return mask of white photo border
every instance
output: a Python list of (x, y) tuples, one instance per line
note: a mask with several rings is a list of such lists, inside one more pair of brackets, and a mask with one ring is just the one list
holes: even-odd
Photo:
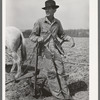
[[(89, 61), (90, 65), (89, 63), (90, 68), (89, 81), (90, 85), (89, 86), (89, 100), (98, 100), (98, 0), (90, 0), (89, 3), (89, 23), (90, 37), (88, 38), (90, 38), (89, 42), (90, 40), (89, 45), (89, 54), (90, 52), (89, 58), (90, 60)], [(2, 0), (2, 100), (6, 100), (5, 97), (5, 28), (6, 24), (5, 26), (6, 20), (6, 0)]]

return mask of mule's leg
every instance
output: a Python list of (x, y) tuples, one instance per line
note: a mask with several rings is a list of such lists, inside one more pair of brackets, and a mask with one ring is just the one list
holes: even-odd
[(19, 55), (15, 52), (12, 53), (12, 54), (14, 62), (14, 64), (12, 68), (13, 71), (15, 67), (15, 64), (17, 64), (17, 75), (16, 73), (15, 78), (17, 78), (21, 76), (21, 59)]
[(13, 60), (13, 65), (11, 69), (11, 73), (12, 71), (13, 73), (16, 66), (16, 62), (13, 58), (12, 62)]
[(18, 54), (17, 66), (17, 73), (15, 77), (16, 78), (20, 77), (21, 75), (21, 59)]
[(16, 57), (16, 52), (12, 52), (11, 56), (12, 54), (12, 58), (13, 64), (10, 72), (14, 72), (14, 70), (16, 66), (16, 61), (17, 55)]

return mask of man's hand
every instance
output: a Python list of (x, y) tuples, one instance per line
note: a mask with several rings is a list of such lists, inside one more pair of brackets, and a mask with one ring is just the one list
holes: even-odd
[(67, 36), (66, 35), (63, 39), (63, 42), (61, 44), (65, 41), (70, 41), (72, 44), (71, 48), (72, 47), (76, 46), (75, 45), (75, 43), (73, 37)]
[(37, 40), (38, 42), (42, 42), (43, 41), (43, 37), (39, 37)]
[(66, 36), (62, 39), (65, 41), (70, 41), (71, 39), (71, 37), (70, 36)]
[(38, 36), (33, 36), (29, 37), (32, 42), (37, 42), (38, 38)]

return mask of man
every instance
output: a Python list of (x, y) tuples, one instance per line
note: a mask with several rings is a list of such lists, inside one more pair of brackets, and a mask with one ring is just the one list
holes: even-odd
[[(45, 74), (47, 78), (49, 87), (51, 92), (53, 96), (60, 100), (71, 100), (70, 97), (69, 89), (68, 88), (65, 80), (64, 79), (64, 66), (63, 64), (61, 55), (65, 55), (64, 54), (63, 50), (59, 44), (58, 38), (64, 40), (70, 41), (72, 38), (69, 36), (65, 36), (62, 26), (59, 20), (54, 17), (54, 14), (59, 7), (60, 6), (56, 5), (55, 1), (51, 0), (47, 0), (45, 3), (45, 7), (42, 8), (44, 11), (45, 9), (46, 17), (39, 19), (34, 25), (34, 29), (33, 27), (32, 34), (30, 36), (31, 41), (36, 42), (38, 42), (40, 45), (40, 55), (42, 55), (44, 57), (45, 63), (43, 66), (45, 70), (46, 73)], [(75, 44), (73, 40), (73, 47), (74, 45)], [(54, 100), (56, 100), (55, 98)]]

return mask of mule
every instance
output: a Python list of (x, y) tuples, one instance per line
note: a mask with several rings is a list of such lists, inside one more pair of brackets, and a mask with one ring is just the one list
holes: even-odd
[[(6, 41), (5, 45), (8, 50), (10, 50), (11, 53), (9, 55), (11, 56), (13, 64), (10, 73), (11, 71), (12, 73), (17, 65), (17, 72), (15, 76), (15, 78), (17, 78), (21, 76), (21, 67), (24, 61), (26, 60), (27, 56), (25, 43), (25, 39), (22, 33), (19, 29), (15, 27), (9, 26), (10, 27), (6, 27), (6, 32), (5, 37), (6, 35)], [(21, 56), (19, 56), (17, 50), (18, 52), (19, 47), (21, 51)]]

